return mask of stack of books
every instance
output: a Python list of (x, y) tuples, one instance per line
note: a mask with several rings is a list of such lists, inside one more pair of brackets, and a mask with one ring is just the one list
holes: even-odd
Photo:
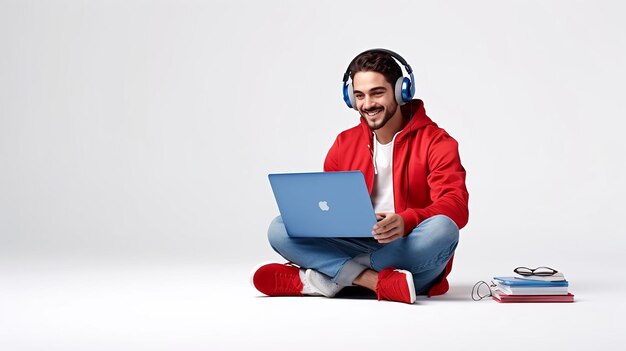
[(513, 302), (574, 302), (574, 295), (568, 291), (568, 282), (565, 278), (562, 273), (557, 273), (551, 276), (531, 276), (509, 277), (494, 277), (495, 288), (492, 295), (494, 300), (504, 303)]

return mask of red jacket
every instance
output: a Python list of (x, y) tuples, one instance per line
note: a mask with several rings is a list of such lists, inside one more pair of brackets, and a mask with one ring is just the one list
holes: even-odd
[[(460, 229), (468, 223), (468, 194), (465, 184), (466, 173), (460, 161), (457, 142), (427, 116), (421, 100), (414, 100), (401, 107), (402, 115), (411, 120), (396, 137), (393, 146), (392, 167), (395, 211), (405, 220), (405, 234), (410, 233), (419, 223), (432, 216), (442, 214), (452, 219)], [(343, 171), (360, 170), (364, 175), (371, 196), (374, 182), (373, 134), (363, 117), (360, 124), (339, 134), (328, 153), (324, 163), (324, 171)], [(429, 296), (444, 294), (449, 287), (446, 277), (453, 266), (451, 258), (440, 281), (427, 292)]]

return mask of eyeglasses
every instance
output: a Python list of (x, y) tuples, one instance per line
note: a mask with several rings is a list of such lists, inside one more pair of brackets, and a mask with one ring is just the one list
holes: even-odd
[[(492, 280), (490, 285), (484, 281), (479, 281), (473, 286), (472, 291), (472, 299), (475, 301), (479, 301), (487, 297), (491, 297), (493, 295), (492, 288), (496, 288), (496, 285)], [(486, 287), (481, 291), (482, 286)]]
[(558, 273), (558, 271), (549, 267), (542, 266), (533, 269), (525, 267), (518, 267), (514, 269), (514, 272), (520, 275), (525, 276), (551, 276), (557, 273)]

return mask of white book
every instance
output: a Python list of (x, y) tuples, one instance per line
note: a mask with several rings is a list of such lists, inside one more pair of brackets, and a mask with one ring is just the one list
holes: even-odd
[(558, 287), (512, 287), (505, 285), (496, 284), (496, 289), (508, 295), (568, 295), (568, 286)]

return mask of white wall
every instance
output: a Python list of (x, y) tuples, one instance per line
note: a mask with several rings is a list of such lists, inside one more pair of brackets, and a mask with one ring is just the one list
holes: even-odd
[(456, 266), (476, 268), (496, 262), (507, 268), (519, 264), (550, 264), (567, 267), (615, 257), (624, 250), (625, 143), (622, 137), (626, 47), (624, 5), (617, 1), (460, 1), (456, 2), (380, 1), (321, 1), (304, 4), (296, 1), (2, 1), (0, 13), (0, 252), (5, 256), (77, 255), (115, 257), (188, 257), (217, 262), (276, 259), (265, 239), (266, 226), (278, 212), (266, 176), (270, 172), (320, 170), (326, 152), (337, 133), (357, 123), (357, 115), (343, 104), (340, 94), (342, 73), (353, 56), (368, 48), (385, 47), (400, 53), (414, 67), (418, 97), (424, 100), (428, 115), (458, 140), (470, 191), (470, 223), (463, 231)]

